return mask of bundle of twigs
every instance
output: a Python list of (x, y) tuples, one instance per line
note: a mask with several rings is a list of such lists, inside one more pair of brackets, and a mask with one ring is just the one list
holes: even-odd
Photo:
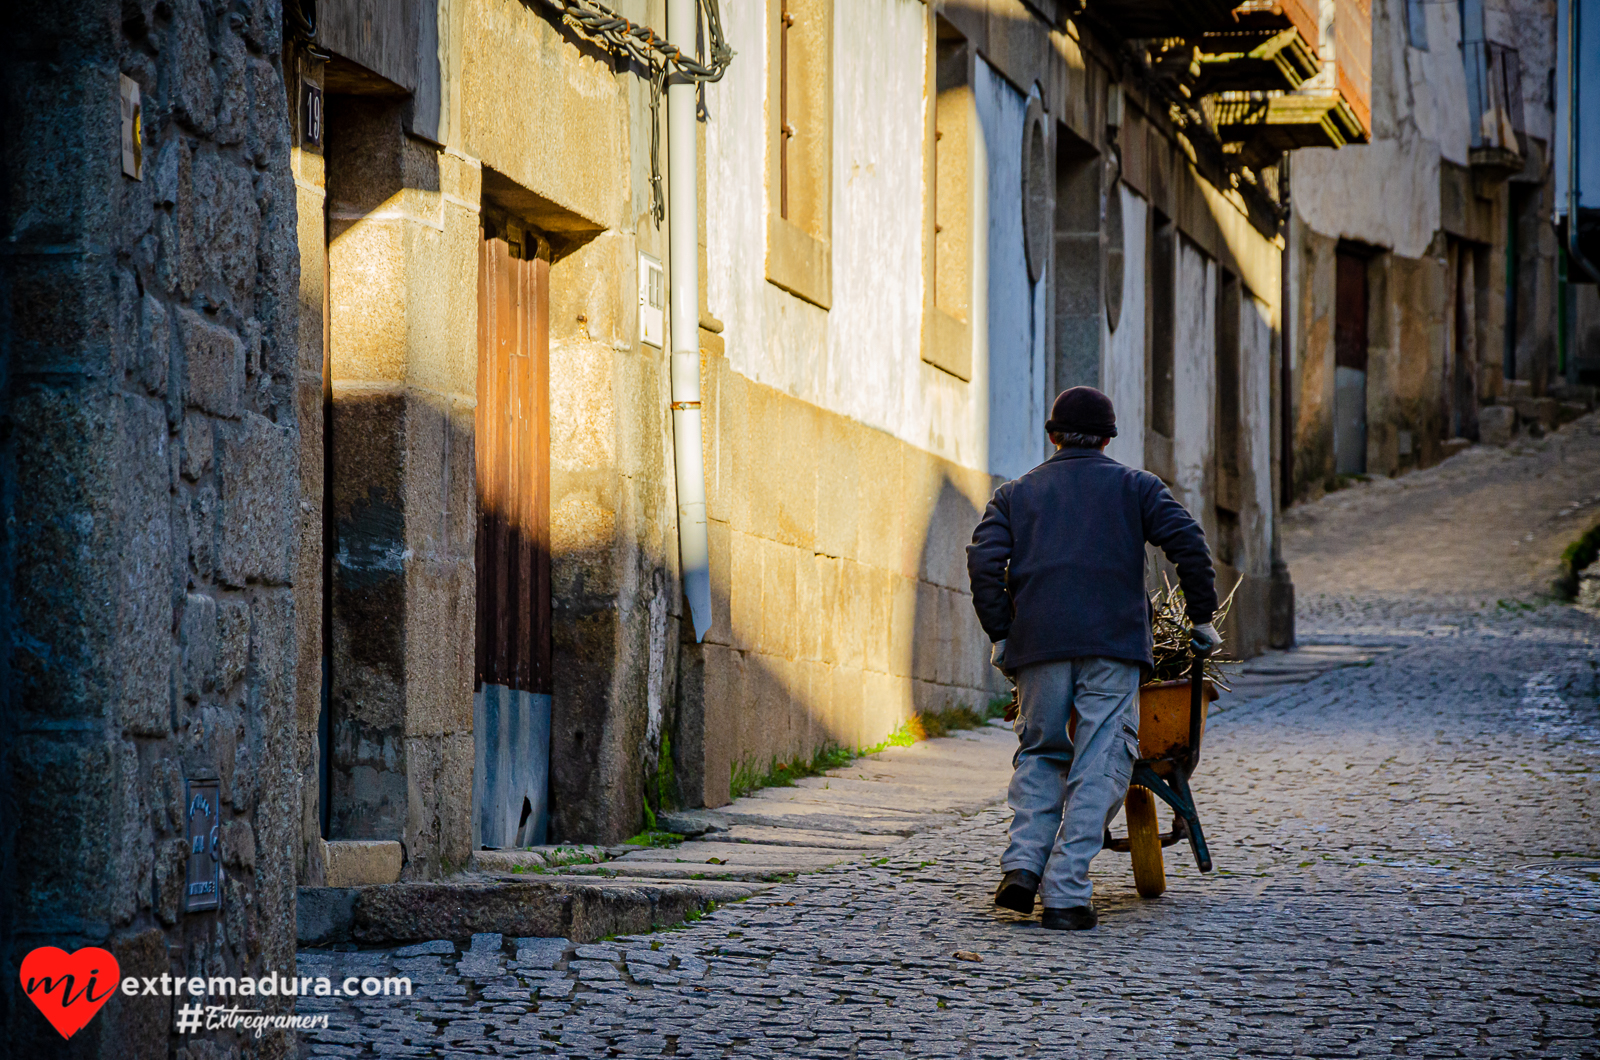
[[(1163, 587), (1151, 593), (1153, 650), (1153, 673), (1151, 680), (1155, 682), (1189, 679), (1193, 657), (1191, 647), (1192, 625), (1186, 613), (1184, 593), (1163, 573)], [(1204, 675), (1224, 691), (1230, 688), (1226, 681), (1227, 665), (1239, 661), (1225, 654), (1225, 648), (1206, 658)], [(1212, 621), (1217, 624), (1223, 621), (1233, 602), (1237, 584), (1219, 606)]]
[[(1153, 673), (1150, 681), (1189, 680), (1193, 657), (1191, 645), (1192, 624), (1186, 613), (1183, 591), (1163, 574), (1163, 587), (1151, 593), (1153, 649)], [(1205, 677), (1224, 691), (1232, 689), (1226, 679), (1228, 667), (1240, 661), (1226, 654), (1224, 648), (1207, 657), (1204, 668)], [(1014, 672), (1008, 671), (1005, 675), (1010, 686), (1011, 699), (1004, 709), (1004, 721), (1014, 721), (1019, 713), (1018, 693)], [(1212, 624), (1221, 623), (1230, 609), (1238, 584), (1219, 605)]]

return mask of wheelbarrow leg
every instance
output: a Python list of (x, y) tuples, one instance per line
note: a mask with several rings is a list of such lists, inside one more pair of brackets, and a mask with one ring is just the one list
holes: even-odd
[(1198, 869), (1203, 873), (1212, 871), (1212, 862), (1187, 780), (1182, 770), (1176, 770), (1173, 775), (1174, 785), (1188, 807), (1188, 813), (1184, 816), (1189, 828), (1189, 839)]
[(1170, 785), (1142, 761), (1135, 764), (1131, 783), (1147, 788), (1169, 805), (1186, 822), (1188, 835), (1198, 868), (1202, 872), (1211, 872), (1212, 863), (1187, 780), (1180, 769), (1173, 772)]

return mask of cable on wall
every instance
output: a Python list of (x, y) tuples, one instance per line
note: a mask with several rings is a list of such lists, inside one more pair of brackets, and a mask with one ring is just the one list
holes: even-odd
[(613, 50), (623, 51), (653, 70), (657, 66), (672, 65), (685, 80), (698, 83), (719, 81), (735, 54), (723, 34), (718, 0), (698, 0), (709, 38), (710, 62), (701, 63), (677, 46), (659, 36), (649, 26), (635, 23), (596, 0), (541, 0), (544, 4), (560, 13), (563, 21), (588, 36), (602, 41)]
[(649, 74), (652, 125), (650, 151), (651, 217), (658, 228), (665, 217), (665, 202), (662, 188), (663, 180), (659, 159), (660, 100), (669, 72), (673, 70), (685, 81), (696, 84), (720, 81), (735, 53), (723, 34), (718, 0), (698, 0), (698, 6), (709, 40), (710, 62), (702, 63), (646, 26), (632, 22), (597, 0), (540, 0), (560, 14), (562, 22), (614, 52), (621, 52), (644, 66)]

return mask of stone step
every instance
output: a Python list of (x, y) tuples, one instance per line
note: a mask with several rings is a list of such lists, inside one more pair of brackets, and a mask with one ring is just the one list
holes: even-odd
[(735, 881), (755, 883), (775, 883), (785, 881), (793, 876), (830, 866), (801, 862), (763, 866), (747, 865), (741, 866), (662, 862), (647, 862), (627, 863), (619, 860), (588, 867), (584, 875), (593, 878), (624, 880), (632, 882), (661, 882), (692, 881), (696, 884)]
[(765, 846), (795, 846), (867, 853), (881, 849), (897, 841), (897, 837), (890, 835), (863, 835), (846, 833), (736, 824), (724, 830), (705, 833), (700, 837), (702, 841), (729, 844), (759, 844)]
[(591, 876), (675, 879), (730, 879), (767, 880), (825, 868), (844, 862), (858, 860), (875, 852), (870, 850), (691, 840), (673, 848), (657, 850), (639, 850), (603, 864), (573, 867), (572, 874)]
[(298, 888), (297, 934), (301, 946), (318, 946), (352, 943), (362, 946), (386, 946), (441, 939), (462, 940), (483, 932), (519, 937), (561, 937), (588, 942), (611, 935), (641, 933), (681, 923), (691, 912), (706, 912), (715, 904), (742, 899), (766, 889), (758, 884), (708, 880), (684, 881), (668, 879), (602, 880), (583, 875), (500, 876), (464, 874), (446, 881), (411, 882), (352, 888)]
[(767, 803), (763, 806), (753, 800), (738, 800), (743, 806), (735, 804), (715, 810), (692, 810), (666, 814), (661, 817), (662, 828), (692, 837), (738, 825), (843, 833), (874, 836), (904, 837), (933, 826), (947, 823), (953, 815), (902, 815), (891, 817), (876, 815), (869, 817), (837, 812), (823, 812), (820, 806), (815, 812), (793, 804)]

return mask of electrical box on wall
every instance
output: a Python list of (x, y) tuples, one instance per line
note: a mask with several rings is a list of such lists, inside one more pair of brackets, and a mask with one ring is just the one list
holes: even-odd
[(665, 306), (665, 293), (664, 274), (661, 262), (648, 254), (640, 253), (639, 258), (639, 318), (640, 338), (643, 343), (662, 348), (664, 340)]

